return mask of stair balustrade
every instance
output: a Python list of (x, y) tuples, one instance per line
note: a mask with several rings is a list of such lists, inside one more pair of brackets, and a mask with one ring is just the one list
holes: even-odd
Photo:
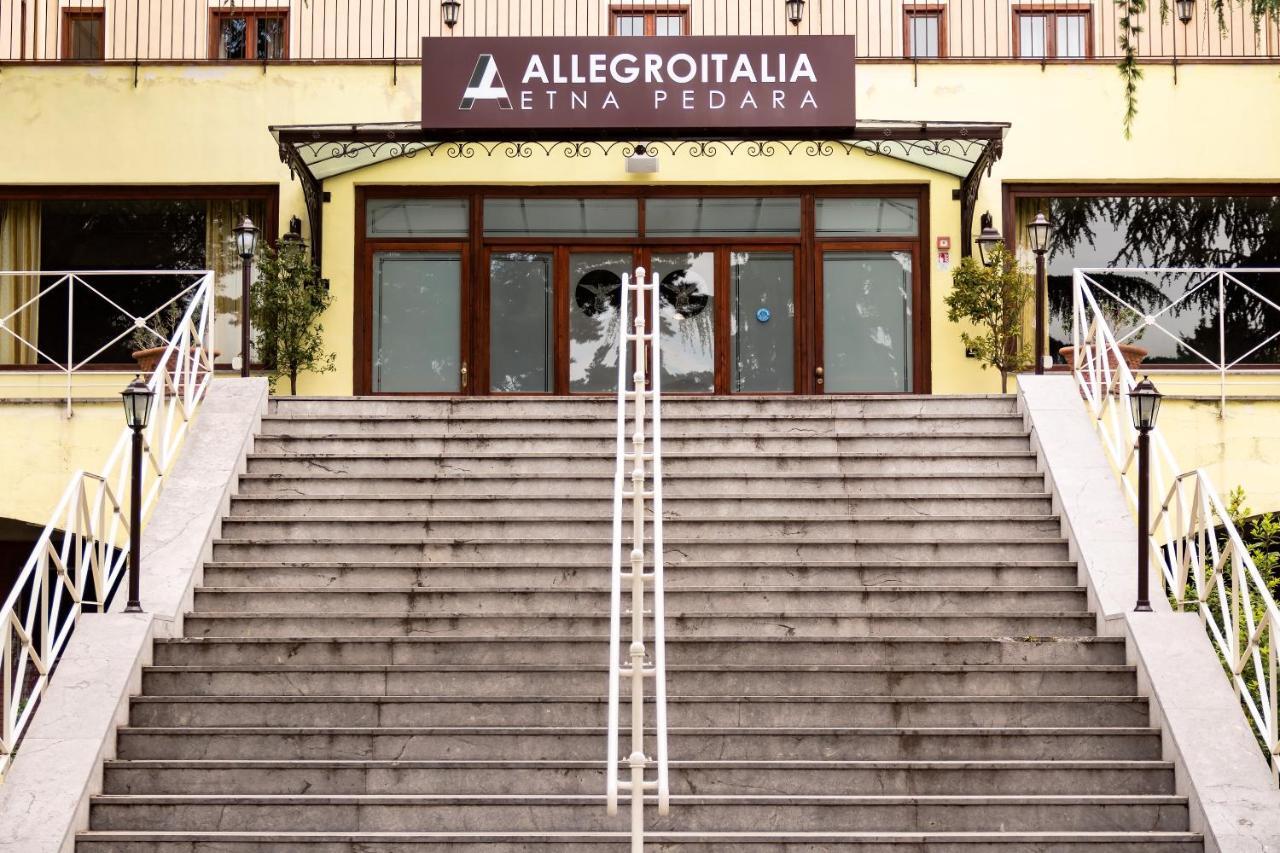
[[(631, 844), (633, 853), (642, 853), (644, 842), (644, 809), (646, 794), (656, 793), (660, 815), (669, 812), (663, 588), (663, 537), (661, 406), (661, 344), (658, 275), (646, 279), (644, 268), (637, 268), (634, 277), (624, 274), (620, 295), (617, 388), (617, 444), (613, 499), (607, 757), (607, 809), (610, 816), (618, 812), (620, 792), (629, 794), (631, 806)], [(630, 769), (625, 779), (620, 775), (621, 697), (622, 679), (629, 679), (631, 750), (625, 761)], [(655, 732), (654, 757), (645, 752), (645, 679), (653, 680)], [(624, 583), (630, 591), (631, 641), (624, 660), (621, 646)], [(646, 586), (652, 599), (653, 648), (650, 657), (645, 640)], [(624, 568), (625, 508), (629, 500), (631, 512), (628, 562)], [(645, 541), (651, 545), (651, 567), (646, 571)], [(628, 383), (628, 348), (634, 370)], [(647, 326), (646, 296), (654, 328)], [(627, 437), (629, 403), (632, 434)], [(634, 324), (628, 319), (634, 297)], [(646, 425), (652, 439), (646, 452)], [(645, 462), (651, 462), (651, 473), (647, 476)], [(625, 471), (627, 463), (632, 465), (629, 477)], [(645, 775), (653, 767), (655, 777)]]
[[(1167, 597), (1180, 610), (1195, 610), (1202, 619), (1253, 730), (1267, 751), (1274, 779), (1280, 780), (1280, 731), (1277, 666), (1280, 649), (1280, 610), (1206, 470), (1181, 468), (1158, 427), (1151, 431), (1151, 494), (1160, 502), (1148, 532), (1152, 558)], [(1113, 300), (1119, 299), (1084, 270), (1075, 270), (1073, 278), (1073, 375), (1130, 502), (1136, 507), (1138, 482), (1136, 432), (1130, 413), (1130, 395), (1137, 383), (1094, 289)], [(1200, 270), (1222, 289), (1225, 277), (1240, 280), (1226, 271)], [(1142, 324), (1169, 334), (1155, 318), (1147, 317)], [(1219, 366), (1228, 370), (1225, 357)]]
[[(131, 429), (124, 425), (111, 453), (98, 472), (75, 471), (0, 610), (0, 780), (5, 773), (47, 687), (59, 657), (86, 607), (107, 611), (126, 569), (128, 556)], [(141, 515), (144, 519), (157, 500), (165, 476), (170, 472), (195, 414), (213, 378), (214, 278), (204, 271), (197, 282), (174, 298), (190, 295), (186, 308), (147, 384), (154, 395), (152, 417), (143, 434), (144, 454)], [(83, 279), (68, 273), (67, 281)], [(143, 324), (148, 318), (135, 318), (135, 324)]]

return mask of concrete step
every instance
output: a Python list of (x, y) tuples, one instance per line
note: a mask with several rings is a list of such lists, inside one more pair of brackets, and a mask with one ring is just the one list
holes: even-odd
[[(1169, 832), (1185, 829), (1188, 820), (1187, 805), (1183, 798), (1162, 796), (1055, 797), (887, 797), (823, 796), (790, 798), (748, 795), (729, 797), (683, 796), (673, 798), (670, 817), (654, 817), (648, 827), (655, 831), (705, 832), (750, 831), (764, 824), (772, 831), (810, 831), (817, 825), (828, 831), (932, 832), (1111, 831), (1140, 826), (1149, 831)], [(156, 826), (181, 827), (184, 832), (289, 831), (306, 826), (311, 832), (412, 832), (432, 828), (475, 831), (487, 827), (526, 832), (549, 827), (572, 827), (577, 831), (617, 831), (619, 818), (606, 815), (603, 796), (556, 797), (462, 796), (452, 797), (408, 796), (180, 797), (107, 795), (93, 798), (90, 816), (96, 831), (144, 830)]]
[[(362, 539), (325, 537), (308, 540), (271, 539), (217, 540), (212, 557), (219, 562), (330, 562), (373, 561), (382, 562), (523, 561), (545, 562), (553, 559), (596, 566), (612, 552), (611, 539), (568, 538), (550, 539), (468, 538)], [(839, 559), (865, 561), (972, 561), (979, 558), (1000, 561), (1060, 561), (1068, 558), (1067, 542), (1060, 538), (1025, 538), (1001, 541), (981, 539), (858, 539), (808, 536), (792, 541), (779, 537), (753, 538), (745, 537), (686, 540), (667, 536), (664, 550), (665, 562), (674, 565), (686, 560), (736, 560), (790, 562)]]
[[(425, 435), (415, 430), (412, 422), (309, 421), (267, 420), (253, 447), (261, 453), (315, 454), (334, 453), (398, 453), (463, 455), (473, 453), (525, 454), (530, 453), (574, 454), (583, 452), (612, 454), (616, 452), (616, 434), (570, 435), (494, 435), (481, 432), (458, 435)], [(883, 453), (909, 455), (969, 452), (1026, 452), (1031, 448), (1027, 433), (956, 432), (940, 435), (912, 431), (871, 435), (835, 435), (773, 428), (763, 423), (755, 431), (728, 435), (674, 434), (664, 429), (663, 454), (753, 453), (770, 456), (816, 453)]]
[[(850, 762), (686, 761), (673, 759), (670, 764), (672, 794), (738, 795), (745, 791), (788, 796), (841, 794), (908, 795), (1034, 795), (1092, 796), (1100, 794), (1173, 795), (1173, 763), (1164, 761), (884, 761)], [(336, 794), (595, 794), (605, 789), (604, 760), (594, 761), (326, 761), (208, 760), (105, 761), (104, 791), (113, 794), (231, 794), (235, 795)]]
[[(1086, 610), (1056, 613), (1009, 613), (925, 614), (832, 612), (804, 614), (753, 612), (734, 613), (720, 609), (667, 617), (667, 638), (722, 636), (748, 632), (758, 637), (793, 637), (821, 639), (893, 635), (905, 637), (1006, 636), (1051, 639), (1095, 635), (1097, 618)], [(506, 636), (523, 637), (600, 636), (608, 633), (608, 614), (586, 615), (573, 611), (502, 616), (467, 613), (438, 616), (422, 614), (372, 614), (350, 613), (310, 614), (291, 612), (252, 614), (203, 612), (186, 614), (183, 631), (187, 637), (265, 638)]]
[[(971, 517), (1048, 516), (1054, 512), (1049, 494), (884, 496), (818, 497), (788, 491), (751, 497), (730, 494), (672, 495), (664, 492), (664, 517), (668, 519), (691, 517), (739, 519), (755, 516), (806, 518), (814, 515), (857, 517), (892, 515), (925, 517), (963, 515)], [(408, 491), (401, 495), (241, 495), (233, 498), (230, 518), (279, 517), (305, 518), (341, 516), (348, 518), (422, 518), (438, 516), (458, 516), (572, 518), (611, 513), (611, 494), (590, 498), (568, 494), (511, 496), (498, 494), (455, 497), (442, 497)]]
[[(834, 538), (871, 539), (895, 538), (904, 540), (988, 537), (992, 539), (1052, 538), (1061, 536), (1061, 523), (1056, 517), (1015, 515), (1002, 517), (938, 516), (924, 519), (914, 516), (849, 517), (813, 515), (804, 519), (760, 515), (734, 519), (685, 517), (664, 519), (664, 538), (669, 541), (732, 537), (774, 537), (805, 540)], [(223, 522), (221, 534), (223, 541), (263, 539), (315, 540), (336, 538), (394, 540), (429, 538), (534, 539), (611, 538), (613, 519), (598, 512), (589, 517), (435, 516), (416, 519), (331, 517), (299, 519), (262, 516), (231, 518)]]
[[(689, 664), (776, 664), (802, 662), (811, 664), (964, 665), (1035, 664), (1125, 664), (1125, 645), (1121, 638), (1078, 638), (1043, 641), (1015, 637), (929, 638), (872, 637), (817, 640), (736, 636), (690, 640), (669, 638), (665, 643), (668, 660)], [(300, 640), (256, 639), (176, 639), (155, 641), (153, 661), (156, 665), (307, 664), (332, 665), (465, 664), (509, 664), (546, 662), (597, 664), (608, 642), (607, 634), (596, 637), (547, 637), (525, 640), (504, 637), (414, 638), (347, 638)]]
[[(668, 695), (668, 710), (670, 725), (704, 726), (763, 725), (827, 726), (855, 721), (864, 726), (980, 726), (1141, 727), (1149, 724), (1150, 712), (1146, 698), (1131, 696), (885, 697), (838, 697), (823, 695), (783, 697), (724, 697)], [(462, 697), (244, 696), (133, 697), (129, 720), (134, 726), (311, 726), (316, 727), (425, 726), (555, 725), (600, 726), (608, 719), (606, 699), (547, 695), (527, 698)]]
[[(994, 474), (980, 473), (958, 476), (905, 473), (891, 476), (839, 474), (722, 476), (687, 475), (664, 471), (664, 497), (694, 497), (731, 492), (746, 498), (783, 491), (811, 497), (895, 497), (926, 494), (964, 495), (1011, 494), (1044, 495), (1046, 486), (1043, 474)], [(415, 494), (437, 498), (502, 494), (509, 497), (555, 495), (612, 500), (613, 475), (589, 477), (570, 472), (560, 474), (492, 476), (464, 475), (431, 477), (359, 476), (338, 474), (285, 476), (246, 473), (238, 479), (243, 494), (309, 496), (356, 494), (374, 496)]]
[[(241, 665), (143, 668), (143, 691), (154, 696), (280, 695), (285, 696), (330, 695), (391, 696), (434, 695), (518, 697), (547, 694), (599, 697), (607, 686), (607, 667), (597, 666), (540, 664), (540, 666), (474, 665), (321, 666)], [(1099, 665), (910, 666), (844, 665), (759, 665), (729, 666), (667, 665), (667, 685), (670, 692), (728, 696), (843, 695), (1068, 695), (1072, 694), (1129, 695), (1137, 689), (1134, 671), (1131, 667)]]
[[(784, 612), (793, 615), (835, 610), (850, 612), (899, 612), (904, 614), (988, 612), (1047, 613), (1086, 609), (1086, 590), (1081, 587), (804, 587), (745, 588), (739, 587), (687, 587), (665, 591), (666, 612), (676, 619), (687, 611), (708, 612), (716, 610)], [(464, 613), (483, 613), (512, 616), (564, 612), (609, 614), (609, 588), (548, 590), (521, 588), (384, 589), (224, 588), (203, 587), (195, 591), (195, 612), (250, 613), (300, 612), (314, 615), (356, 611), (369, 614), (404, 614), (447, 616)]]
[[(567, 567), (564, 563), (533, 564), (489, 563), (325, 563), (213, 562), (204, 564), (204, 582), (207, 587), (308, 588), (443, 588), (467, 586), (473, 589), (520, 587), (548, 590), (600, 587), (609, 583), (610, 569), (603, 565)], [(959, 586), (1075, 586), (1078, 581), (1078, 566), (1069, 561), (991, 563), (975, 562), (812, 562), (780, 565), (775, 563), (685, 561), (666, 565), (664, 585), (668, 591), (692, 586), (747, 587), (790, 585), (794, 587), (914, 585)]]
[[(975, 414), (1017, 414), (1017, 401), (1013, 395), (876, 395), (695, 397), (665, 395), (661, 406), (666, 417), (728, 418), (755, 415), (791, 416), (796, 413), (855, 416), (882, 414), (911, 415)], [(578, 417), (587, 416), (612, 419), (616, 411), (616, 394), (582, 397), (416, 397), (273, 397), (269, 403), (271, 416), (326, 415), (359, 417), (395, 415), (429, 417), (502, 416)]]
[[(722, 853), (725, 849), (776, 853), (828, 853), (833, 850), (860, 853), (971, 853), (975, 849), (1000, 853), (1202, 853), (1203, 837), (1191, 832), (1107, 832), (891, 833), (785, 832), (756, 833), (695, 832), (691, 833), (654, 833), (645, 839), (655, 850), (688, 853)], [(208, 853), (316, 853), (411, 853), (425, 849), (495, 853), (523, 853), (559, 850), (630, 851), (629, 835), (622, 832), (599, 833), (546, 830), (534, 833), (468, 832), (345, 833), (335, 834), (269, 833), (232, 833), (89, 832), (79, 836), (77, 849), (89, 853)]]
[[(613, 476), (617, 458), (612, 452), (486, 454), (472, 453), (457, 455), (375, 452), (362, 453), (300, 454), (255, 452), (248, 457), (247, 469), (250, 473), (289, 476), (316, 474), (411, 477), (536, 475), (569, 472), (586, 476)], [(891, 475), (899, 473), (966, 475), (972, 473), (1034, 474), (1039, 464), (1030, 451), (1000, 452), (963, 452), (919, 454), (847, 453), (765, 454), (758, 451), (735, 454), (720, 451), (697, 453), (663, 452), (664, 472), (669, 476), (699, 475), (804, 474), (870, 474)]]
[[(707, 436), (799, 433), (840, 436), (930, 433), (937, 435), (980, 433), (1027, 435), (1022, 417), (1012, 413), (875, 413), (859, 415), (802, 411), (710, 417), (701, 414), (671, 412), (664, 408), (662, 424), (664, 438), (695, 434)], [(389, 432), (413, 432), (423, 436), (536, 436), (573, 435), (589, 439), (616, 438), (616, 423), (612, 416), (567, 415), (563, 417), (535, 411), (525, 413), (496, 410), (491, 413), (471, 413), (453, 416), (442, 410), (415, 415), (402, 414), (346, 416), (339, 414), (268, 416), (263, 418), (263, 431), (268, 434), (340, 434), (367, 429)]]
[[(598, 757), (607, 733), (605, 727), (508, 726), (498, 727), (330, 728), (228, 728), (118, 729), (117, 756), (122, 760), (425, 760), (448, 759), (491, 760), (590, 760)], [(1073, 728), (984, 728), (949, 729), (788, 727), (670, 728), (668, 738), (670, 752), (686, 760), (1058, 760), (1155, 760), (1161, 757), (1160, 733), (1155, 729)]]

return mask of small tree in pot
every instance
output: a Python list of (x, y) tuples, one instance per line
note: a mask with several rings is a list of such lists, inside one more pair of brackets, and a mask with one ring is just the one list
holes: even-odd
[(953, 275), (953, 288), (944, 301), (948, 308), (948, 319), (952, 322), (968, 321), (978, 328), (979, 333), (962, 332), (961, 337), (966, 347), (980, 360), (983, 369), (993, 367), (1000, 372), (1002, 393), (1008, 393), (1008, 375), (1025, 370), (1033, 364), (1032, 346), (1022, 340), (1022, 323), (1027, 304), (1034, 295), (1033, 277), (1020, 267), (1015, 256), (1000, 245), (993, 250), (994, 263), (988, 268), (971, 257), (964, 258)]
[(272, 390), (281, 377), (288, 376), (291, 394), (297, 394), (297, 378), (300, 372), (325, 373), (336, 371), (335, 355), (325, 351), (320, 317), (332, 302), (332, 297), (319, 283), (317, 270), (305, 249), (287, 245), (278, 249), (262, 248), (257, 259), (258, 277), (251, 290), (251, 319), (257, 355), (268, 368)]

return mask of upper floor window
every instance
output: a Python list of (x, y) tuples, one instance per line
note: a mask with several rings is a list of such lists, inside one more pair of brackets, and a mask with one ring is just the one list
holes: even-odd
[(945, 56), (945, 7), (936, 6), (917, 6), (904, 10), (904, 39), (905, 57), (910, 58), (936, 58)]
[(611, 8), (613, 35), (626, 36), (674, 36), (687, 34), (687, 8), (678, 6), (653, 6), (641, 9), (623, 6)]
[(62, 59), (69, 60), (94, 61), (105, 59), (105, 12), (103, 8), (65, 8), (63, 14)]
[(1077, 6), (1015, 7), (1014, 32), (1014, 47), (1015, 55), (1022, 58), (1084, 58), (1092, 55), (1091, 15), (1089, 7)]
[(287, 11), (279, 9), (257, 9), (240, 8), (212, 11), (211, 44), (211, 58), (229, 60), (273, 60), (286, 59), (288, 42)]

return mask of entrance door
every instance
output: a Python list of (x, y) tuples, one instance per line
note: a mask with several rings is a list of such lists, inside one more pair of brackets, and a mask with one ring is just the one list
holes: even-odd
[(819, 256), (818, 343), (819, 390), (828, 393), (903, 393), (917, 390), (916, 314), (917, 272), (911, 245), (870, 247), (866, 244), (824, 245)]
[(463, 313), (465, 272), (463, 254), (459, 251), (387, 251), (374, 253), (372, 261), (373, 304), (372, 353), (372, 388), (377, 393), (459, 393), (467, 390), (468, 380), (466, 325)]

